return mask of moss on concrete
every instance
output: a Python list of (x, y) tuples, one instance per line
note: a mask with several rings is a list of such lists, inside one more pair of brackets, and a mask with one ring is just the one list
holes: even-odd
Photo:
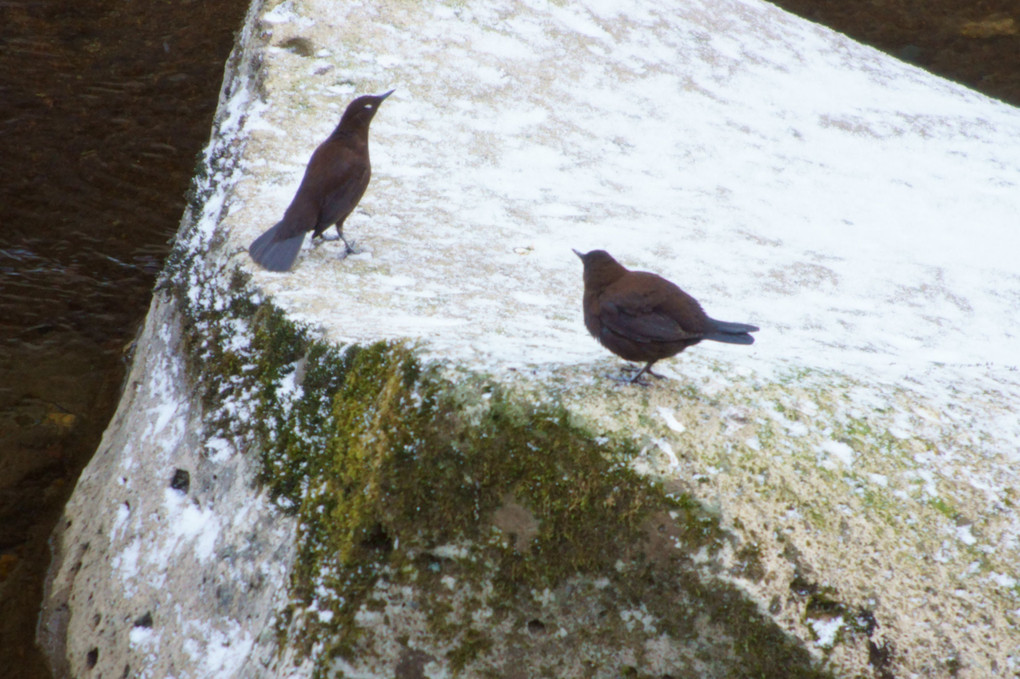
[[(261, 458), (260, 482), (282, 510), (299, 515), (299, 556), (292, 573), (290, 607), (280, 615), (279, 642), (315, 657), (317, 676), (342, 676), (369, 668), (381, 676), (394, 673), (402, 657), (437, 663), (456, 676), (806, 676), (822, 676), (805, 648), (784, 632), (741, 591), (704, 564), (739, 543), (696, 499), (635, 472), (630, 463), (639, 452), (628, 436), (601, 437), (574, 421), (557, 399), (542, 399), (490, 378), (422, 360), (411, 346), (396, 341), (342, 348), (322, 342), (253, 290), (245, 273), (196, 275), (197, 259), (175, 256), (161, 286), (174, 293), (185, 319), (185, 350), (211, 433), (229, 438)], [(746, 545), (735, 560), (739, 571), (761, 578), (760, 553)]]

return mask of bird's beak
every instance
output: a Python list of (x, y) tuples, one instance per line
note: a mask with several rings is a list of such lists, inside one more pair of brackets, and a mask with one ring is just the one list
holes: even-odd
[(584, 260), (584, 256), (582, 253), (575, 249), (572, 249), (572, 250), (582, 261)]
[(384, 100), (389, 96), (396, 90), (394, 89), (393, 89), (381, 95), (379, 95), (380, 101)]

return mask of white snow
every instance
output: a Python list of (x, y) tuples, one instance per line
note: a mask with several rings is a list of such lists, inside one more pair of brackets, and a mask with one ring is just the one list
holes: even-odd
[(151, 645), (156, 639), (152, 629), (146, 627), (134, 626), (129, 633), (130, 643), (132, 647), (145, 646)]
[(109, 536), (110, 540), (114, 540), (123, 528), (130, 514), (130, 507), (125, 503), (121, 503), (117, 508), (112, 527)]
[(112, 566), (121, 576), (124, 580), (125, 584), (129, 582), (138, 575), (138, 565), (141, 548), (141, 544), (139, 540), (134, 540), (123, 547), (112, 559)]
[[(570, 249), (606, 248), (627, 266), (660, 272), (700, 299), (713, 317), (761, 325), (753, 348), (704, 344), (691, 351), (766, 373), (793, 363), (889, 382), (909, 377), (943, 385), (978, 376), (1016, 386), (1020, 329), (1018, 196), (1020, 192), (1020, 112), (758, 2), (571, 3), (473, 3), (468, 8), (427, 1), (382, 17), (367, 3), (285, 2), (270, 12), (279, 41), (293, 31), (309, 36), (331, 67), (293, 76), (302, 59), (284, 51), (267, 64), (269, 88), (299, 88), (300, 109), (240, 102), (240, 134), (253, 139), (251, 159), (227, 220), (237, 245), (243, 247), (283, 213), (313, 148), (330, 132), (347, 102), (359, 93), (396, 88), (372, 124), (373, 183), (345, 230), (365, 253), (340, 262), (336, 245), (307, 246), (289, 275), (255, 272), (258, 283), (279, 303), (341, 342), (407, 337), (422, 341), (427, 353), (487, 369), (584, 367), (607, 353), (587, 335), (580, 320), (580, 266)], [(312, 30), (299, 21), (306, 14), (320, 22)], [(683, 356), (667, 364), (683, 373)]]
[(876, 485), (883, 488), (888, 487), (888, 478), (886, 475), (870, 473), (866, 475), (869, 480)]
[[(164, 492), (164, 502), (170, 534), (183, 542), (193, 543), (193, 549), (196, 556), (201, 562), (212, 557), (220, 528), (218, 515), (210, 509), (199, 507), (184, 494), (168, 488)], [(169, 548), (177, 549), (178, 545), (167, 544)]]
[(956, 528), (955, 533), (956, 538), (967, 545), (974, 545), (977, 541), (972, 532), (972, 527), (969, 525), (964, 525)]
[(216, 463), (222, 463), (229, 459), (234, 453), (234, 449), (230, 442), (220, 437), (214, 436), (210, 436), (205, 442), (210, 461)]
[(821, 446), (821, 450), (827, 455), (827, 459), (822, 463), (826, 465), (834, 465), (834, 461), (838, 461), (848, 468), (853, 464), (855, 454), (852, 448), (843, 442), (831, 440), (826, 440)]
[(247, 659), (255, 641), (249, 632), (236, 622), (231, 621), (228, 634), (218, 630), (195, 630), (207, 634), (207, 641), (200, 659), (205, 676), (233, 676)]
[(677, 469), (680, 467), (678, 458), (670, 443), (668, 441), (661, 439), (657, 439), (654, 443), (658, 448), (666, 457), (669, 462), (670, 469)]
[(835, 642), (839, 631), (844, 625), (844, 620), (840, 617), (835, 617), (831, 618), (812, 618), (808, 620), (808, 624), (812, 629), (817, 637), (816, 644), (823, 648), (831, 648)]
[(666, 424), (671, 430), (682, 433), (686, 429), (684, 425), (677, 421), (673, 410), (665, 407), (658, 407), (658, 412)]
[[(581, 318), (581, 266), (570, 250), (607, 249), (628, 267), (659, 272), (698, 298), (713, 317), (761, 326), (751, 348), (705, 343), (655, 368), (673, 379), (652, 386), (653, 396), (687, 382), (709, 396), (733, 381), (782, 386), (800, 374), (820, 393), (831, 380), (841, 405), (836, 414), (800, 393), (766, 395), (740, 418), (720, 411), (720, 425), (759, 460), (794, 458), (796, 441), (810, 447), (817, 466), (892, 514), (891, 500), (942, 512), (932, 563), (976, 563), (973, 552), (995, 553), (973, 579), (1009, 589), (1016, 582), (998, 562), (1018, 549), (1013, 507), (1020, 457), (1020, 421), (1012, 407), (1020, 393), (1020, 112), (755, 0), (594, 0), (561, 4), (537, 0), (390, 4), (286, 0), (269, 9), (260, 98), (241, 87), (223, 102), (220, 130), (240, 159), (232, 176), (218, 178), (192, 238), (211, 242), (217, 229), (228, 238), (224, 257), (252, 272), (256, 286), (290, 314), (340, 344), (409, 338), (427, 355), (483, 372), (562, 377), (568, 389), (620, 363), (586, 334)], [(256, 268), (244, 252), (248, 244), (283, 215), (313, 150), (332, 130), (348, 102), (359, 94), (395, 89), (372, 124), (373, 182), (344, 230), (361, 251), (341, 261), (338, 244), (305, 245), (293, 272), (275, 275)], [(639, 464), (652, 471), (694, 465), (677, 438), (696, 434), (679, 403), (655, 409), (663, 436), (647, 438)], [(218, 525), (197, 506), (179, 506), (173, 535), (209, 558)], [(723, 487), (736, 473), (699, 459), (689, 478)], [(833, 646), (843, 622), (809, 619), (821, 647)], [(799, 481), (780, 476), (754, 473), (757, 485), (797, 493)], [(278, 388), (283, 403), (301, 396), (298, 364)], [(792, 535), (806, 517), (792, 505), (773, 530)], [(313, 60), (278, 47), (294, 36), (313, 44)], [(903, 463), (874, 444), (886, 432)], [(164, 426), (171, 410), (153, 409), (154, 427)], [(875, 412), (885, 418), (875, 431), (860, 433)], [(244, 398), (236, 398), (234, 417), (250, 417)], [(231, 349), (249, 353), (239, 328)], [(759, 435), (738, 434), (751, 421)], [(215, 443), (211, 456), (230, 454)], [(918, 399), (900, 398), (902, 386)]]

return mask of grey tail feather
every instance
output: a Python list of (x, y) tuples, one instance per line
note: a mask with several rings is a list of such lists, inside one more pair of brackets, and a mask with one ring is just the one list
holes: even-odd
[(278, 222), (255, 240), (249, 247), (249, 253), (253, 260), (269, 271), (285, 272), (291, 269), (304, 240), (304, 233), (282, 240), (276, 240), (276, 233), (284, 222)]
[(753, 325), (720, 321), (716, 321), (712, 319), (716, 327), (714, 332), (704, 335), (704, 339), (728, 343), (749, 345), (754, 343), (754, 339), (749, 333), (755, 332), (760, 329)]

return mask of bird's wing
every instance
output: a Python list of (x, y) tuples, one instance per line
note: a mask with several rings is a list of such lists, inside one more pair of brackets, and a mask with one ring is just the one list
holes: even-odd
[(697, 301), (674, 284), (656, 275), (643, 272), (634, 272), (617, 284), (611, 285), (600, 298), (601, 316), (604, 325), (613, 332), (635, 341), (654, 342), (670, 342), (700, 339), (709, 328), (709, 319)]
[(643, 305), (627, 304), (626, 300), (617, 299), (612, 301), (603, 301), (600, 306), (600, 319), (603, 325), (612, 332), (636, 342), (670, 342), (699, 338), (702, 334), (685, 330), (674, 318), (660, 310)]
[(316, 227), (316, 234), (320, 233), (338, 222), (342, 221), (354, 210), (364, 193), (369, 182), (369, 172), (366, 168), (363, 172), (349, 174), (332, 190), (325, 195), (320, 206), (319, 218)]

